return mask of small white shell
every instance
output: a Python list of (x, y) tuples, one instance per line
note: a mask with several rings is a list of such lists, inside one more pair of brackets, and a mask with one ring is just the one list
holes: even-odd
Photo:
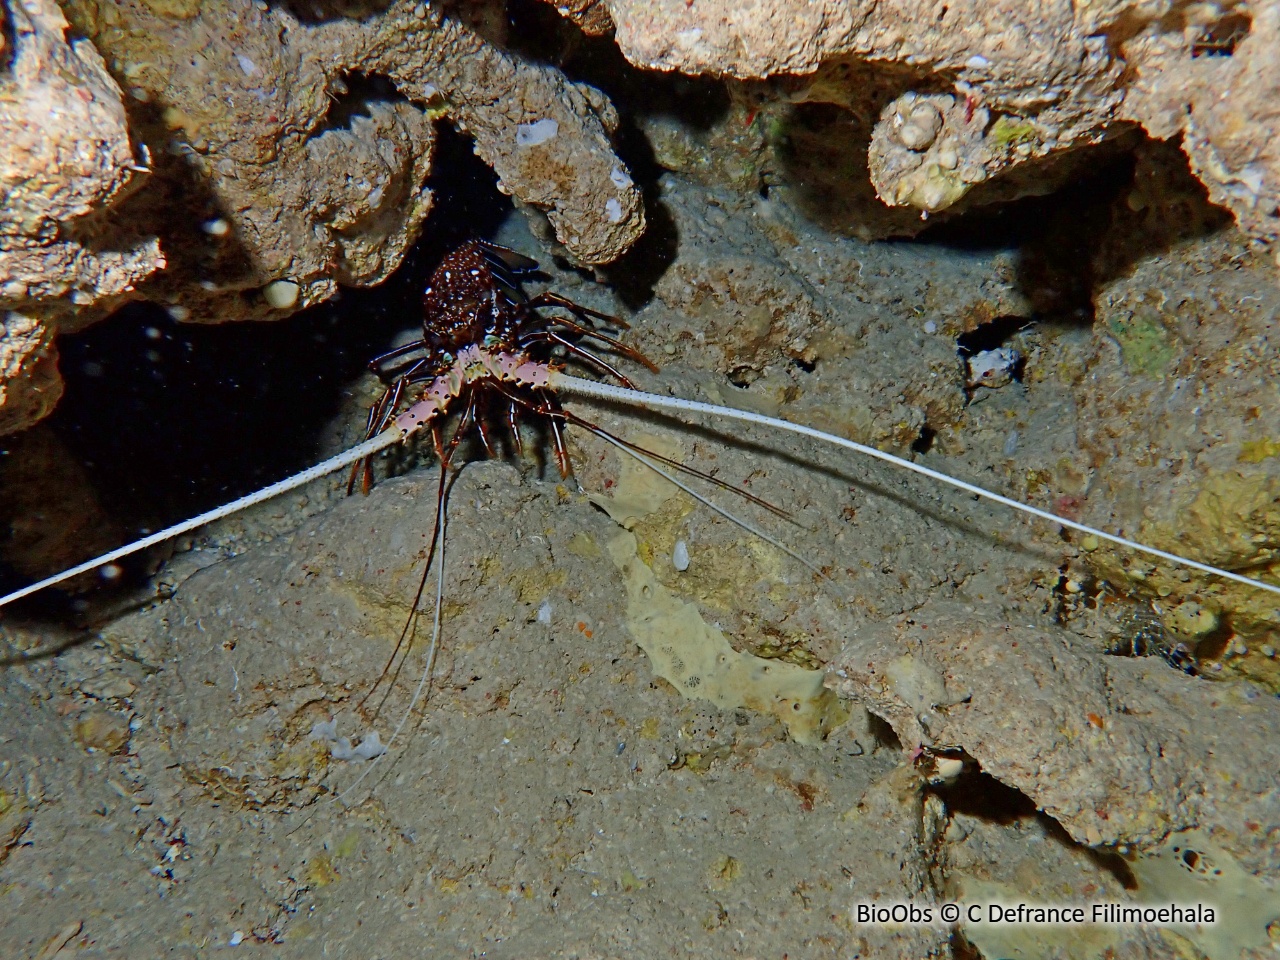
[(963, 761), (957, 758), (947, 757), (937, 757), (934, 766), (935, 771), (934, 776), (930, 778), (933, 783), (949, 783), (958, 778), (963, 770)]
[(263, 289), (263, 296), (268, 305), (274, 309), (287, 309), (292, 307), (297, 303), (299, 295), (299, 284), (286, 280), (276, 280), (266, 285)]
[(552, 610), (552, 605), (550, 601), (544, 599), (537, 610), (536, 617), (536, 622), (547, 625), (551, 624)]
[(904, 146), (913, 151), (920, 151), (925, 149), (933, 142), (934, 133), (926, 128), (913, 122), (907, 122), (899, 132), (899, 138)]
[(904, 146), (913, 151), (923, 151), (933, 144), (942, 126), (942, 116), (936, 107), (927, 102), (917, 104), (907, 113), (903, 115), (903, 123), (898, 132), (898, 139)]
[(946, 201), (949, 192), (948, 185), (942, 178), (927, 180), (918, 192), (919, 206), (926, 211), (932, 211), (940, 209)]
[(677, 541), (673, 549), (672, 560), (674, 566), (677, 571), (683, 572), (687, 570), (690, 564), (690, 558), (687, 543), (682, 539)]

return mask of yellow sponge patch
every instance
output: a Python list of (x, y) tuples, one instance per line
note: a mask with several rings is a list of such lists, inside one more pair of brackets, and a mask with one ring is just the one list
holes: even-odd
[(684, 697), (705, 699), (725, 710), (743, 707), (775, 715), (785, 724), (792, 737), (800, 743), (817, 743), (847, 716), (835, 694), (822, 686), (823, 672), (734, 651), (721, 631), (706, 624), (695, 606), (681, 600), (660, 583), (650, 568), (638, 557), (636, 536), (624, 531), (608, 542), (607, 553), (624, 578), (627, 592), (626, 624), (633, 637), (648, 656), (656, 673), (674, 686)]

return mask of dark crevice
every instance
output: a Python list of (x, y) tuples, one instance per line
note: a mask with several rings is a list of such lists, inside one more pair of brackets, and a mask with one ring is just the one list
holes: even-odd
[[(445, 254), (470, 237), (492, 235), (511, 211), (511, 201), (497, 192), (495, 174), (475, 156), (471, 140), (442, 127), (432, 186), (436, 203), (430, 229), (388, 281), (373, 289), (344, 289), (337, 299), (278, 321), (210, 325), (177, 323), (164, 309), (135, 302), (83, 332), (58, 338), (65, 393), (54, 414), (31, 430), (5, 439), (0, 452), (35, 442), (41, 431), (85, 479), (43, 497), (51, 514), (69, 509), (58, 497), (82, 497), (87, 489), (99, 509), (98, 532), (110, 526), (112, 542), (100, 543), (86, 531), (80, 556), (57, 555), (44, 570), (32, 569), (28, 556), (41, 553), (40, 545), (16, 544), (13, 525), (0, 516), (0, 590), (10, 590), (123, 542), (228, 501), (313, 464), (343, 408), (349, 386), (401, 331), (422, 322), (421, 297), (427, 276)], [(70, 611), (54, 590), (18, 612), (42, 617)], [(147, 566), (141, 560), (128, 565), (114, 583), (128, 584), (131, 572)], [(0, 503), (15, 497), (1, 485)], [(28, 553), (26, 560), (12, 556), (16, 548)]]
[(333, 79), (329, 86), (330, 106), (321, 125), (320, 130), (350, 129), (352, 119), (358, 116), (371, 117), (371, 106), (375, 103), (387, 103), (408, 102), (390, 79), (382, 75), (351, 72), (347, 72)]
[(644, 197), (647, 225), (644, 234), (618, 260), (597, 269), (598, 277), (611, 285), (624, 306), (636, 312), (652, 301), (654, 288), (675, 258), (679, 240), (674, 220), (662, 204), (660, 180), (666, 171), (657, 161), (643, 125), (664, 116), (693, 136), (715, 127), (731, 108), (731, 98), (722, 80), (642, 71), (626, 61), (611, 36), (588, 37), (572, 22), (559, 15), (552, 5), (536, 0), (515, 0), (506, 6), (508, 20), (500, 37), (488, 37), (524, 59), (553, 66), (574, 82), (588, 84), (604, 92), (618, 113), (619, 123), (612, 136), (615, 151)]
[(1075, 840), (1059, 822), (1039, 809), (1034, 799), (1021, 791), (998, 780), (975, 765), (949, 784), (932, 786), (928, 789), (944, 801), (949, 813), (966, 815), (1004, 827), (1032, 820), (1037, 821), (1048, 837), (1066, 848), (1083, 850), (1099, 868), (1111, 874), (1127, 890), (1137, 889), (1133, 873), (1123, 858), (1110, 850), (1087, 847)]
[(883, 749), (900, 753), (903, 749), (900, 740), (890, 724), (883, 719), (873, 714), (867, 713), (867, 728), (875, 745), (876, 750)]
[(507, 5), (508, 29), (501, 45), (525, 59), (553, 66), (575, 82), (585, 82), (605, 92), (623, 119), (640, 115), (667, 114), (687, 128), (698, 130), (710, 129), (723, 118), (730, 108), (730, 96), (724, 83), (716, 79), (643, 71), (626, 60), (611, 36), (588, 37), (571, 21), (559, 15), (552, 5), (538, 0), (512, 0)]
[(965, 250), (1019, 249), (1019, 283), (1039, 316), (1093, 321), (1092, 295), (1095, 283), (1092, 254), (1098, 237), (1110, 227), (1113, 204), (1133, 182), (1134, 160), (1129, 153), (1105, 156), (1093, 173), (1047, 195), (1028, 196), (975, 209), (922, 231), (911, 243), (938, 244)]
[(1214, 23), (1205, 27), (1191, 45), (1191, 54), (1192, 58), (1207, 57), (1229, 57), (1233, 55), (1238, 44), (1249, 35), (1252, 27), (1252, 18), (1245, 11), (1226, 15)]
[[(6, 73), (11, 71), (16, 51), (16, 34), (12, 18), (0, 7), (0, 72)], [(72, 35), (68, 37), (69, 40), (80, 35), (72, 26)]]
[(367, 20), (384, 12), (391, 4), (391, 0), (269, 0), (269, 5), (279, 7), (288, 11), (300, 22), (306, 24), (319, 24), (342, 19)]
[(663, 172), (654, 159), (650, 145), (640, 130), (625, 122), (615, 140), (615, 149), (630, 171), (633, 179), (642, 192), (647, 222), (645, 232), (618, 260), (598, 269), (599, 277), (610, 284), (621, 302), (630, 310), (639, 311), (651, 301), (657, 284), (678, 255), (679, 234), (673, 217), (661, 201), (660, 178)]
[(936, 430), (925, 424), (920, 430), (915, 440), (913, 440), (910, 446), (911, 451), (918, 454), (925, 454), (929, 452), (933, 444), (936, 437)]
[(948, 811), (975, 817), (991, 823), (1007, 825), (1038, 816), (1035, 801), (1015, 788), (1005, 784), (974, 766), (966, 768), (966, 772), (950, 783), (929, 788), (945, 801)]
[(1231, 224), (1231, 214), (1210, 202), (1203, 184), (1190, 171), (1188, 160), (1176, 141), (1154, 141), (1129, 131), (1088, 150), (1095, 161), (1086, 173), (1051, 193), (975, 208), (926, 229), (910, 242), (920, 244), (935, 243), (966, 250), (1017, 250), (1018, 285), (1031, 305), (1031, 315), (1037, 322), (1073, 326), (1093, 324), (1095, 292), (1111, 279), (1125, 274), (1136, 262), (1195, 237), (1208, 235)]
[(1018, 333), (1032, 325), (1033, 321), (1025, 317), (1014, 315), (1005, 315), (980, 325), (974, 329), (957, 337), (957, 350), (961, 357), (971, 357), (981, 352), (996, 349), (1002, 346)]

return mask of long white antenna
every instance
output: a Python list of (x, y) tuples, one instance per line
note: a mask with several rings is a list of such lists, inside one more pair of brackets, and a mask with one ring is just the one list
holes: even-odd
[(152, 534), (60, 573), (1, 597), (0, 607), (81, 574), (90, 571), (213, 521), (223, 518), (297, 488), (383, 450), (401, 440), (406, 435), (399, 427), (393, 427), (362, 443), (299, 473), (224, 505)]
[[(642, 392), (601, 382), (579, 379), (552, 370), (548, 385), (570, 393), (634, 405), (704, 414), (746, 422), (805, 436), (874, 458), (1016, 510), (1107, 541), (1126, 548), (1280, 596), (1280, 585), (1272, 584), (1139, 543), (1020, 502), (892, 454), (803, 425), (740, 409)], [(116, 549), (63, 572), (0, 597), (0, 607), (191, 530), (297, 488), (387, 448), (428, 422), (429, 417), (406, 424), (398, 422), (373, 438), (304, 471), (234, 501)]]
[(1280, 586), (1251, 578), (1165, 551), (1077, 522), (1020, 502), (889, 453), (806, 426), (752, 412), (696, 401), (647, 393), (595, 381), (584, 380), (553, 371), (550, 378), (551, 386), (569, 393), (635, 405), (705, 414), (747, 422), (812, 438), (869, 456), (1016, 510), (1139, 552), (1252, 587), (1280, 595)]

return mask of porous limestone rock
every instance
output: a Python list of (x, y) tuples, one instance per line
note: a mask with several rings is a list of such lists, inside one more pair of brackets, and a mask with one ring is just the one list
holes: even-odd
[(121, 199), (136, 181), (139, 170), (119, 89), (93, 45), (86, 40), (66, 41), (66, 21), (53, 0), (27, 0), (8, 5), (6, 39), (12, 42), (6, 70), (0, 76), (0, 270), (0, 434), (21, 428), (50, 412), (61, 394), (52, 323), (89, 307), (110, 308), (165, 262), (155, 238), (117, 237), (114, 243), (101, 242), (106, 225), (99, 212)]
[(1279, 759), (1273, 732), (1280, 721), (1280, 703), (1246, 682), (1215, 683), (1185, 675), (1157, 657), (1129, 658), (1096, 653), (1067, 631), (1005, 622), (974, 605), (932, 601), (905, 615), (863, 628), (831, 666), (828, 682), (839, 694), (853, 698), (892, 726), (905, 748), (964, 752), (995, 778), (1027, 795), (1082, 844), (1155, 847), (1168, 833), (1198, 825), (1250, 872), (1270, 877), (1280, 866), (1280, 807), (1271, 773)]
[[(33, 356), (33, 337), (47, 355), (53, 335), (98, 319), (125, 299), (143, 297), (166, 305), (177, 319), (204, 322), (279, 317), (333, 296), (339, 284), (378, 284), (400, 263), (433, 204), (426, 180), (431, 168), (435, 121), (444, 117), (475, 138), (476, 152), (498, 172), (500, 189), (544, 211), (570, 256), (589, 264), (612, 261), (641, 234), (645, 221), (639, 192), (609, 142), (617, 117), (604, 95), (547, 67), (524, 62), (428, 4), (397, 1), (366, 17), (304, 17), (287, 5), (269, 6), (242, 0), (195, 4), (69, 0), (65, 10), (80, 38), (69, 45), (58, 8), (35, 1), (13, 9), (17, 50), (7, 78), (12, 107), (0, 108), (5, 182), (10, 192), (0, 227), (0, 307), (21, 312), (25, 340), (7, 349), (5, 368), (24, 376), (33, 362), (9, 362), (8, 353)], [(57, 387), (45, 387), (41, 401), (9, 380), (10, 409), (0, 429), (16, 430), (49, 412)], [(271, 296), (288, 284), (289, 297)]]
[(976, 186), (1023, 164), (1108, 139), (1136, 123), (1158, 139), (1179, 136), (1212, 200), (1229, 208), (1247, 235), (1271, 243), (1280, 235), (1280, 149), (1275, 136), (1280, 70), (1272, 53), (1280, 34), (1280, 8), (1265, 1), (1187, 4), (1170, 13), (1169, 5), (1141, 0), (1117, 0), (1089, 5), (941, 0), (880, 3), (831, 0), (764, 3), (607, 0), (620, 48), (631, 62), (645, 68), (749, 78), (802, 73), (812, 76), (792, 97), (839, 104), (859, 113), (868, 107), (865, 83), (842, 83), (839, 66), (866, 63), (896, 77), (900, 93), (882, 109), (870, 140), (870, 175), (883, 202), (931, 212), (948, 208)]
[[(1099, 280), (1094, 335), (1072, 388), (1080, 410), (1078, 434), (1083, 454), (1075, 459), (1086, 480), (1078, 515), (1082, 521), (1223, 567), (1274, 582), (1280, 573), (1280, 432), (1275, 423), (1280, 404), (1280, 337), (1276, 323), (1276, 289), (1271, 261), (1246, 247), (1234, 231), (1218, 230), (1227, 218), (1203, 201), (1204, 188), (1183, 172), (1180, 179), (1170, 170), (1172, 149), (1140, 149), (1132, 188), (1116, 206), (1107, 236), (1094, 253), (1093, 268)], [(1273, 690), (1280, 689), (1280, 664), (1260, 652), (1280, 631), (1280, 597), (1101, 546), (1088, 552), (1088, 561), (1119, 589), (1150, 599), (1175, 637), (1211, 659), (1223, 660)], [(1185, 601), (1222, 615), (1220, 628), (1198, 634), (1173, 613)], [(1156, 243), (1176, 249), (1175, 256), (1150, 256), (1143, 252)]]
[(12, 432), (38, 420), (52, 411), (62, 393), (62, 382), (57, 373), (57, 353), (51, 329), (32, 318), (14, 311), (5, 311), (0, 322), (0, 433)]

